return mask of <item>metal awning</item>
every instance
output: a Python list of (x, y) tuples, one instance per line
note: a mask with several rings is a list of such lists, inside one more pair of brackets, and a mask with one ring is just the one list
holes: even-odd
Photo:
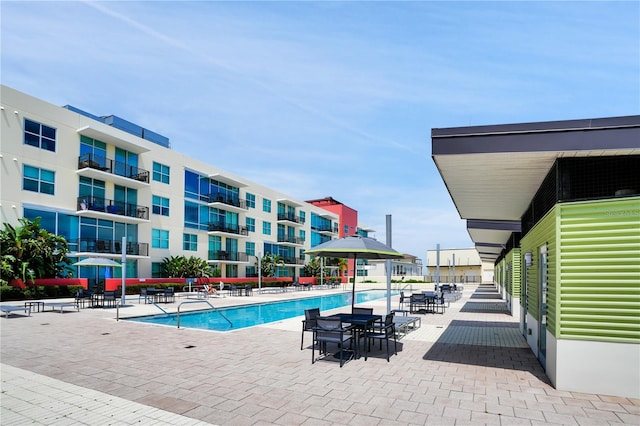
[(562, 157), (576, 157), (634, 155), (640, 154), (640, 115), (608, 118), (498, 125), (432, 129), (432, 157), (462, 219), (467, 219), (468, 231), (483, 259), (490, 260), (495, 250), (486, 250), (486, 244), (505, 245), (513, 232), (519, 232), (520, 220), (555, 161)]

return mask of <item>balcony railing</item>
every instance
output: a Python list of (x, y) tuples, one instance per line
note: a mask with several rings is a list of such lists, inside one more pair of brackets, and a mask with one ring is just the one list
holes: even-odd
[(85, 196), (85, 197), (77, 197), (77, 211), (90, 211), (103, 212), (116, 215), (130, 217), (147, 220), (149, 219), (149, 207), (127, 203), (96, 197)]
[(241, 252), (236, 252), (217, 250), (210, 250), (208, 253), (208, 260), (232, 261), (235, 262), (248, 262), (248, 257), (247, 253)]
[(285, 264), (289, 265), (293, 264), (298, 265), (304, 265), (305, 261), (304, 259), (293, 257), (283, 257), (283, 260)]
[(78, 157), (78, 169), (90, 168), (99, 170), (147, 183), (149, 183), (149, 171), (139, 168), (139, 167), (120, 162), (101, 156), (93, 154), (85, 154)]
[(305, 223), (305, 219), (299, 216), (297, 216), (292, 214), (284, 213), (278, 213), (277, 218), (278, 221), (288, 221), (296, 223), (303, 224)]
[(335, 228), (330, 225), (319, 225), (313, 226), (312, 224), (311, 229), (318, 232), (324, 232), (337, 233), (337, 227), (335, 227)]
[(236, 197), (223, 196), (222, 194), (213, 193), (207, 195), (206, 199), (208, 203), (217, 203), (215, 202), (221, 203), (239, 208), (244, 210), (248, 210), (248, 208), (246, 200), (240, 199)]
[(241, 235), (248, 236), (248, 230), (245, 226), (235, 225), (217, 222), (213, 222), (208, 224), (208, 232), (221, 232)]
[(283, 242), (303, 245), (305, 240), (299, 237), (290, 236), (284, 235), (278, 235), (277, 240), (279, 242)]
[[(73, 252), (103, 253), (114, 254), (122, 254), (122, 248), (121, 241), (117, 240), (111, 240), (88, 238), (80, 238), (78, 239), (69, 241), (69, 250)], [(148, 256), (149, 250), (149, 244), (145, 243), (127, 242), (125, 247), (127, 255)]]

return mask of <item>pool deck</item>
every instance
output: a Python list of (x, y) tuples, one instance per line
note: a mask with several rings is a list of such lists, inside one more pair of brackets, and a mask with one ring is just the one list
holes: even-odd
[[(398, 341), (398, 353), (387, 363), (384, 351), (374, 350), (368, 359), (351, 360), (342, 368), (331, 358), (311, 364), (311, 333), (305, 334), (305, 349), (300, 351), (301, 317), (226, 333), (170, 327), (116, 320), (116, 308), (58, 312), (32, 312), (32, 316), (13, 315), (0, 319), (1, 354), (0, 424), (69, 425), (73, 424), (232, 425), (320, 425), (347, 424), (351, 425), (538, 424), (640, 424), (640, 400), (636, 399), (554, 390), (492, 285), (466, 285), (461, 299), (451, 304), (444, 314), (421, 314), (422, 326)], [(224, 297), (208, 299), (216, 307), (321, 295), (342, 290), (257, 294), (250, 297)], [(156, 306), (138, 303), (138, 296), (126, 298), (128, 305), (118, 311), (121, 317), (161, 313)], [(385, 299), (361, 304), (382, 315), (387, 307)], [(184, 299), (178, 297), (175, 304), (160, 305), (172, 313)], [(202, 309), (206, 304), (183, 304), (184, 309)], [(397, 307), (398, 297), (392, 298), (392, 309)], [(346, 310), (342, 307), (322, 314)]]

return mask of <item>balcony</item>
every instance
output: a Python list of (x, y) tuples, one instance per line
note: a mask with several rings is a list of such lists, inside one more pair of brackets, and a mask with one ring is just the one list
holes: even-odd
[(280, 222), (290, 222), (295, 224), (302, 225), (305, 223), (305, 219), (300, 217), (293, 214), (283, 213), (278, 213), (277, 217), (277, 221)]
[(222, 194), (213, 193), (206, 196), (206, 200), (209, 206), (214, 207), (220, 208), (229, 211), (240, 212), (244, 212), (248, 210), (247, 201), (236, 197), (223, 196)]
[(234, 236), (248, 236), (248, 230), (245, 226), (235, 225), (217, 222), (213, 222), (208, 224), (208, 232), (213, 235), (218, 234), (228, 234)]
[(321, 225), (319, 226), (312, 226), (311, 228), (312, 230), (322, 234), (337, 234), (338, 230), (337, 226), (325, 225)]
[(208, 260), (211, 261), (223, 263), (231, 263), (235, 262), (242, 263), (247, 263), (249, 259), (248, 253), (241, 252), (237, 252), (217, 250), (209, 250), (208, 253)]
[(283, 235), (278, 235), (277, 239), (278, 243), (283, 243), (286, 245), (304, 245), (305, 240), (301, 238), (293, 236)]
[[(121, 255), (122, 249), (121, 240), (109, 240), (89, 238), (81, 238), (69, 241), (69, 248), (71, 252), (77, 252), (79, 256), (83, 254), (91, 255), (99, 253), (102, 254), (106, 254)], [(149, 257), (149, 243), (126, 242), (126, 255)]]
[(305, 262), (304, 258), (287, 257), (283, 257), (283, 262), (284, 260), (285, 265), (303, 265), (306, 263)]
[(113, 175), (111, 180), (116, 181), (124, 185), (141, 187), (149, 184), (150, 175), (149, 171), (124, 163), (93, 154), (85, 154), (78, 157), (78, 169), (80, 174), (84, 176), (93, 177), (104, 179), (104, 172)]
[(149, 207), (115, 201), (107, 199), (87, 196), (87, 197), (77, 197), (77, 214), (84, 216), (104, 219), (110, 217), (117, 216), (126, 222), (133, 223), (149, 220)]

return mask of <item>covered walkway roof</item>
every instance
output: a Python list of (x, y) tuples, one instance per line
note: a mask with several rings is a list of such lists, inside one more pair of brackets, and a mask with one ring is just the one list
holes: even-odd
[(497, 259), (512, 233), (520, 231), (520, 220), (556, 159), (563, 157), (577, 157), (631, 155), (640, 155), (640, 116), (624, 116), (620, 117), (544, 122), (432, 129), (432, 157), (461, 217), (467, 220), (468, 231), (482, 259), (493, 262)]

